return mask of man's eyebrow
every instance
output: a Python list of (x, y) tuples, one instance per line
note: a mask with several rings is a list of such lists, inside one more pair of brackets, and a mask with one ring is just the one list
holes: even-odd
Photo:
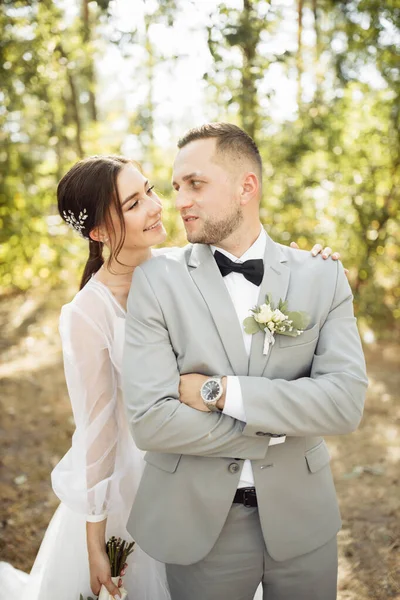
[[(121, 204), (122, 207), (129, 201), (135, 198), (139, 195), (140, 192), (135, 192), (135, 193), (128, 196)], [(145, 189), (149, 182), (149, 181), (147, 179), (144, 185), (144, 187)]]
[[(201, 172), (193, 172), (191, 173), (186, 175), (181, 179), (184, 181), (186, 181), (194, 177), (200, 177), (202, 176)], [(173, 181), (172, 180), (172, 185), (178, 185), (177, 182)]]

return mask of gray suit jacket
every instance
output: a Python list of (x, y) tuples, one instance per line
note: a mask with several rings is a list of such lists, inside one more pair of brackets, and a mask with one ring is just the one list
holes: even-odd
[[(315, 550), (334, 536), (340, 527), (340, 517), (329, 463), (330, 457), (322, 436), (350, 433), (357, 427), (361, 419), (367, 383), (364, 359), (353, 311), (351, 291), (340, 262), (316, 260), (309, 253), (276, 244), (268, 236), (265, 257), (265, 273), (260, 289), (259, 304), (270, 292), (275, 303), (288, 298), (289, 309), (305, 311), (312, 317), (310, 327), (298, 338), (278, 336), (268, 355), (263, 356), (263, 332), (253, 335), (250, 358), (246, 354), (240, 323), (211, 251), (207, 245), (190, 245), (146, 262), (135, 270), (128, 302), (123, 370), (124, 398), (131, 431), (138, 447), (146, 451), (146, 465), (128, 523), (128, 530), (146, 552), (162, 562), (184, 564), (197, 562), (208, 554), (218, 538), (232, 503), (244, 458), (252, 460), (262, 529), (268, 552), (277, 562)], [(247, 424), (223, 414), (200, 412), (178, 402), (179, 374), (239, 375)], [(268, 448), (271, 433), (284, 433), (288, 436), (285, 443)]]

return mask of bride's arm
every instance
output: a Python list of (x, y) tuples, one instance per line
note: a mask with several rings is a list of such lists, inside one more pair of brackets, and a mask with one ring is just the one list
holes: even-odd
[(86, 527), (86, 532), (88, 553), (90, 574), (90, 585), (93, 593), (98, 596), (102, 585), (104, 585), (110, 594), (115, 598), (121, 598), (117, 585), (116, 587), (111, 578), (111, 574), (110, 563), (106, 552), (104, 548), (104, 544), (106, 529), (106, 525), (107, 519), (99, 522), (87, 522)]
[(76, 428), (72, 438), (71, 448), (52, 472), (52, 482), (55, 493), (71, 510), (88, 516), (92, 521), (105, 519), (113, 499), (117, 500), (114, 479), (118, 438), (117, 394), (114, 369), (110, 358), (107, 339), (99, 326), (94, 323), (76, 307), (68, 305), (63, 309), (60, 321), (60, 332), (62, 343), (65, 375)]
[[(87, 534), (92, 591), (97, 594), (103, 582), (111, 593), (117, 594), (117, 588), (111, 583), (109, 562), (105, 552), (105, 530), (107, 513), (120, 511), (132, 498), (122, 498), (120, 491), (122, 481), (131, 470), (130, 450), (131, 440), (122, 422), (124, 417), (117, 393), (117, 376), (108, 351), (110, 344), (104, 329), (77, 308), (69, 305), (63, 309), (60, 325), (66, 379), (76, 427), (70, 449), (53, 471), (52, 478), (53, 489), (59, 498), (72, 510), (87, 515)], [(93, 303), (92, 314), (97, 309)]]

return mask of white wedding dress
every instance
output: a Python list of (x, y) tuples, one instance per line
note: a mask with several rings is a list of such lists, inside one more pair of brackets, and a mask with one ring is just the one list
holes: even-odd
[[(15, 598), (22, 600), (79, 600), (80, 594), (85, 598), (93, 595), (90, 589), (88, 560), (86, 542), (86, 520), (101, 520), (102, 515), (107, 515), (107, 538), (113, 535), (131, 540), (125, 526), (144, 466), (143, 454), (135, 445), (129, 431), (123, 405), (121, 387), (121, 369), (125, 327), (125, 312), (106, 286), (93, 277), (61, 312), (60, 327), (66, 379), (76, 427), (71, 448), (52, 472), (52, 486), (61, 502), (48, 527), (30, 575), (17, 570), (7, 563), (0, 563), (0, 600)], [(128, 560), (128, 568), (123, 581), (130, 600), (170, 600), (164, 565), (149, 557), (137, 546)], [(263, 597), (259, 588), (255, 600)]]
[[(129, 431), (122, 400), (121, 381), (121, 368), (125, 326), (125, 312), (105, 285), (93, 277), (71, 302), (62, 308), (59, 327), (62, 343), (66, 379), (76, 427), (71, 448), (52, 472), (52, 486), (61, 502), (48, 527), (30, 575), (21, 572), (6, 563), (0, 563), (0, 600), (15, 598), (22, 600), (78, 600), (81, 593), (85, 599), (91, 595), (86, 540), (86, 520), (101, 520), (102, 515), (107, 515), (107, 538), (113, 535), (132, 540), (125, 527), (144, 466), (143, 454), (135, 445)], [(169, 600), (164, 565), (150, 558), (135, 545), (135, 550), (128, 559), (128, 568), (123, 580), (130, 600)]]

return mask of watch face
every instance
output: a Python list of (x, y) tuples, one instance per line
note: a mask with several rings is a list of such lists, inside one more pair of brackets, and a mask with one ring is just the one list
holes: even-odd
[(203, 389), (203, 393), (204, 397), (207, 401), (211, 401), (215, 399), (218, 395), (220, 391), (220, 386), (219, 382), (212, 380), (205, 383)]

